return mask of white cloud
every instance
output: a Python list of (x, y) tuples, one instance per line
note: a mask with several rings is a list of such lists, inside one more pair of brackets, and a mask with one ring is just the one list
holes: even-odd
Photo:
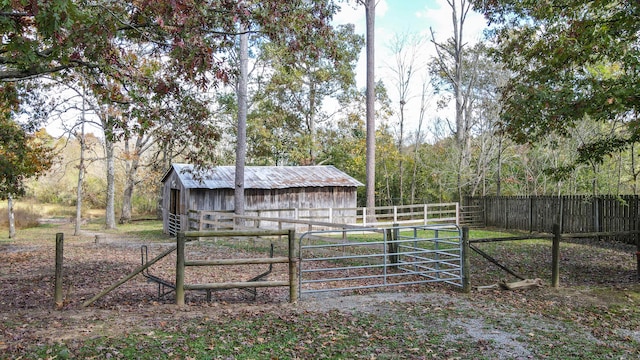
[[(453, 31), (452, 10), (446, 0), (435, 0), (434, 6), (425, 6), (424, 10), (418, 11), (415, 15), (417, 18), (424, 19), (425, 27), (421, 30), (430, 36), (429, 32), (429, 28), (433, 29), (437, 41), (442, 41), (452, 36)], [(464, 24), (463, 33), (463, 40), (472, 44), (478, 42), (482, 37), (483, 30), (486, 28), (486, 21), (482, 15), (473, 11), (469, 11)]]
[(388, 4), (386, 0), (379, 0), (376, 6), (376, 17), (384, 17), (388, 10)]

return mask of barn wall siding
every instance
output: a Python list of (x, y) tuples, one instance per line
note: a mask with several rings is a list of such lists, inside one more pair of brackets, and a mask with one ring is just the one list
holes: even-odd
[[(356, 190), (347, 188), (293, 188), (289, 189), (245, 189), (245, 210), (277, 209), (347, 207), (356, 208)], [(234, 204), (234, 195), (232, 189), (191, 189), (191, 195), (188, 204), (188, 210), (233, 210)]]
[[(333, 212), (336, 217), (352, 217), (355, 222), (355, 208), (357, 204), (357, 189), (356, 185), (343, 186), (349, 181), (340, 183), (349, 177), (344, 173), (343, 179), (335, 182), (342, 185), (330, 186), (294, 187), (284, 188), (262, 189), (250, 188), (245, 190), (245, 210), (332, 208), (350, 208), (354, 210)], [(171, 190), (176, 189), (180, 191), (179, 213), (181, 217), (181, 229), (186, 230), (188, 226), (188, 213), (193, 210), (226, 211), (234, 210), (234, 190), (229, 188), (218, 188), (214, 189), (185, 187), (180, 176), (173, 167), (163, 178), (163, 189), (162, 210), (164, 231), (168, 232), (168, 218), (170, 206)], [(308, 210), (299, 212), (300, 218), (323, 216), (326, 212)], [(267, 216), (277, 216), (293, 218), (294, 210), (289, 213), (270, 214)], [(362, 185), (351, 178), (356, 184)]]

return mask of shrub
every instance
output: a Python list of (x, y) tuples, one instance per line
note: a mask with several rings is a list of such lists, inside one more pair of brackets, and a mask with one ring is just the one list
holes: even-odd
[[(15, 221), (15, 225), (17, 229), (35, 227), (39, 225), (38, 219), (40, 218), (40, 214), (36, 212), (32, 206), (28, 208), (14, 208)], [(5, 206), (2, 210), (3, 210), (3, 214), (0, 218), (0, 226), (2, 227), (9, 228), (8, 210)]]

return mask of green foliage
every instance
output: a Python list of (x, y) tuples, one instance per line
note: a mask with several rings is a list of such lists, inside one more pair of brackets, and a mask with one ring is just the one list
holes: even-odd
[[(267, 75), (261, 75), (258, 84), (264, 82), (253, 95), (254, 106), (250, 114), (247, 133), (249, 146), (248, 153), (252, 163), (261, 164), (314, 164), (322, 160), (323, 147), (318, 135), (338, 111), (327, 111), (327, 101), (337, 102), (345, 98), (355, 85), (354, 69), (363, 41), (361, 36), (355, 34), (352, 26), (342, 26), (327, 31), (315, 41), (312, 52), (293, 52), (281, 43), (268, 42), (260, 44), (260, 51), (256, 60), (268, 68)], [(221, 105), (225, 104), (229, 97), (221, 97)]]
[[(6, 199), (9, 195), (18, 196), (25, 194), (24, 181), (29, 178), (36, 178), (50, 167), (52, 154), (48, 136), (43, 132), (29, 132), (29, 128), (24, 128), (13, 119), (19, 107), (12, 101), (11, 97), (1, 99), (0, 104), (0, 199)], [(6, 96), (6, 90), (14, 85), (10, 84), (3, 87), (2, 94)]]
[(496, 27), (493, 34), (498, 45), (495, 54), (515, 75), (503, 91), (504, 106), (502, 116), (504, 128), (519, 143), (539, 141), (552, 132), (566, 137), (586, 116), (601, 122), (624, 122), (624, 129), (584, 144), (579, 149), (578, 162), (601, 162), (605, 156), (626, 148), (637, 140), (640, 135), (636, 110), (640, 104), (640, 74), (637, 69), (640, 64), (640, 50), (637, 45), (640, 25), (636, 18), (640, 10), (640, 4), (636, 1), (601, 0), (585, 2), (579, 0), (563, 1), (561, 5), (557, 1), (499, 0), (495, 1), (475, 1), (476, 5)]

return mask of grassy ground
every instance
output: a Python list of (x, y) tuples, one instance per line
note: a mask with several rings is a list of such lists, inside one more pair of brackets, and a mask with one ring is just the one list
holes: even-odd
[[(116, 358), (121, 359), (304, 359), (310, 358), (425, 359), (632, 359), (640, 357), (640, 290), (635, 269), (635, 249), (627, 245), (589, 240), (566, 242), (561, 245), (561, 289), (547, 287), (517, 291), (488, 290), (465, 294), (447, 284), (394, 288), (389, 291), (366, 291), (308, 296), (296, 304), (288, 304), (286, 289), (264, 289), (254, 298), (245, 292), (233, 290), (215, 293), (212, 302), (206, 302), (202, 294), (189, 295), (187, 307), (177, 308), (171, 295), (158, 300), (156, 287), (138, 276), (89, 308), (82, 308), (81, 303), (140, 264), (140, 244), (147, 245), (152, 256), (167, 248), (173, 239), (162, 234), (159, 221), (136, 222), (105, 233), (99, 220), (85, 225), (83, 236), (73, 237), (71, 224), (53, 224), (19, 231), (17, 239), (0, 238), (0, 359)], [(510, 268), (527, 278), (540, 278), (547, 284), (550, 278), (551, 245), (547, 240), (525, 240), (477, 245)], [(62, 310), (54, 310), (52, 295), (54, 238), (57, 231), (65, 234), (65, 304)], [(472, 286), (488, 285), (503, 279), (516, 280), (476, 254), (471, 255)], [(247, 255), (253, 248), (265, 249), (261, 244), (218, 242), (200, 244), (202, 256), (226, 257)], [(247, 268), (216, 271), (201, 275), (216, 279), (242, 278), (263, 270)], [(171, 278), (175, 259), (169, 258), (152, 269), (156, 274)], [(471, 238), (496, 236), (493, 232), (472, 231)], [(286, 269), (274, 269), (273, 280), (286, 276)], [(105, 234), (104, 242), (96, 245), (94, 238), (96, 233)]]

